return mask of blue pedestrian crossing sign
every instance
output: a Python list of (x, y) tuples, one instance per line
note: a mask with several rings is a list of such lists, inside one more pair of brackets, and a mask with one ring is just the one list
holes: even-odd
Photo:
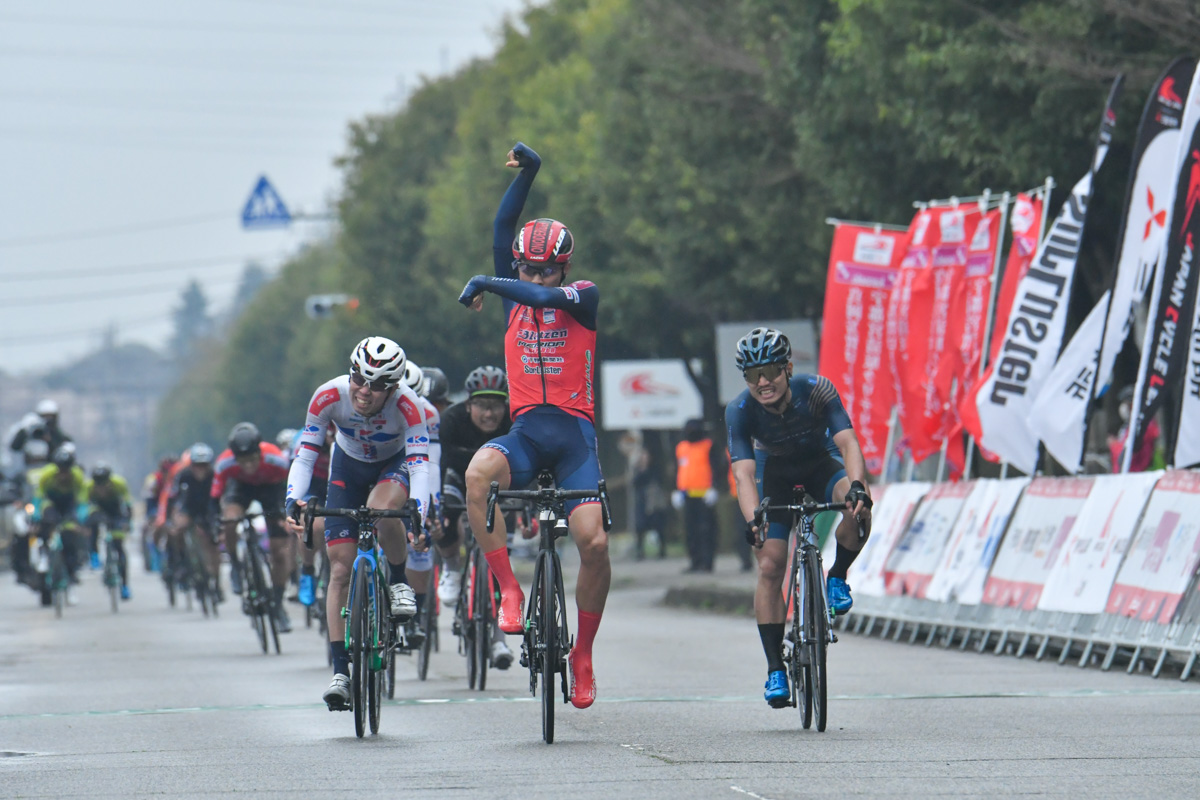
[(292, 221), (292, 217), (279, 194), (270, 183), (264, 174), (259, 179), (242, 211), (242, 223), (244, 228), (263, 228), (289, 225)]

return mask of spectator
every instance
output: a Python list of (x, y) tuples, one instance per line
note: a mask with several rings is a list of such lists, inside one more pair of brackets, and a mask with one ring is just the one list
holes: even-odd
[(716, 520), (714, 508), (718, 495), (713, 485), (712, 441), (705, 430), (704, 422), (700, 418), (687, 421), (684, 430), (684, 439), (676, 446), (676, 490), (672, 496), (672, 506), (683, 511), (685, 534), (690, 563), (687, 572), (712, 572), (716, 546)]
[[(1110, 436), (1108, 441), (1112, 462), (1112, 472), (1120, 473), (1124, 455), (1124, 446), (1128, 431), (1134, 388), (1128, 385), (1118, 394), (1118, 413), (1122, 424), (1115, 436)], [(1139, 441), (1135, 443), (1130, 465), (1130, 472), (1142, 472), (1153, 468), (1158, 441), (1161, 435), (1161, 430), (1155, 419), (1152, 418), (1146, 422), (1144, 431)]]

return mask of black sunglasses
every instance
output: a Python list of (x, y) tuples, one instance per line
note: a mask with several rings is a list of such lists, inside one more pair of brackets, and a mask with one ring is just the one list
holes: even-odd
[(381, 379), (368, 382), (359, 372), (351, 370), (350, 375), (351, 382), (356, 386), (360, 387), (367, 386), (374, 392), (382, 392), (387, 391), (393, 388), (398, 384)]
[(551, 277), (557, 271), (561, 269), (563, 265), (544, 265), (532, 264), (521, 259), (517, 259), (512, 262), (513, 269), (518, 269), (525, 274), (531, 277), (541, 276), (543, 279)]
[(783, 373), (785, 368), (783, 364), (774, 363), (759, 366), (749, 367), (743, 371), (745, 381), (750, 385), (755, 385), (759, 382), (760, 378), (765, 376), (768, 381), (774, 381)]

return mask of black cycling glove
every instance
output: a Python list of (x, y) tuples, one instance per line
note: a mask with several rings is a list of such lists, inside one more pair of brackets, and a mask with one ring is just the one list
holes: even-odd
[(858, 481), (853, 481), (845, 497), (846, 502), (850, 505), (851, 508), (861, 502), (868, 511), (872, 508), (873, 503), (863, 484)]

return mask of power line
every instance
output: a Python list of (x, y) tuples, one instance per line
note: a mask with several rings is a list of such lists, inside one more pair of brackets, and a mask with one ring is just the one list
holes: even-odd
[[(68, 295), (45, 295), (38, 297), (14, 299), (6, 299), (0, 302), (0, 308), (8, 308), (66, 304), (118, 297), (123, 298), (169, 292), (179, 292), (184, 288), (176, 281), (169, 284), (159, 284), (133, 289), (123, 289), (104, 292), (90, 292)], [(205, 281), (204, 287), (232, 285), (239, 282), (241, 277), (216, 281)]]
[(17, 247), (41, 244), (83, 240), (116, 236), (155, 230), (161, 230), (200, 224), (220, 220), (228, 221), (235, 215), (230, 211), (224, 211), (219, 213), (157, 221), (132, 225), (55, 234), (43, 234), (35, 236), (0, 240), (0, 247)]
[[(132, 136), (117, 134), (117, 138), (101, 139), (97, 133), (81, 138), (78, 133), (64, 131), (33, 134), (0, 130), (0, 138), (38, 144), (47, 144), (51, 142), (68, 142), (83, 148), (90, 146), (164, 150), (177, 150), (214, 155), (267, 155), (274, 158), (313, 161), (315, 145), (309, 149), (285, 149), (274, 143), (265, 141), (240, 147), (235, 143), (227, 145), (196, 141), (182, 141), (166, 139), (161, 137), (140, 139)], [(334, 154), (328, 154), (331, 160)]]
[(197, 32), (230, 33), (256, 36), (314, 35), (321, 36), (390, 36), (402, 38), (413, 23), (425, 23), (444, 24), (451, 29), (462, 29), (462, 21), (457, 18), (448, 19), (441, 15), (420, 15), (405, 11), (397, 22), (404, 27), (387, 29), (376, 26), (337, 28), (321, 25), (308, 26), (271, 22), (253, 27), (243, 24), (220, 24), (182, 19), (177, 21), (165, 20), (87, 18), (7, 13), (0, 14), (0, 19), (11, 23), (83, 28), (112, 28), (166, 32)]
[(193, 267), (227, 265), (243, 266), (249, 262), (263, 262), (269, 260), (272, 256), (264, 255), (235, 255), (228, 256), (131, 264), (49, 271), (32, 268), (21, 269), (24, 274), (3, 275), (3, 280), (7, 283), (33, 281), (56, 280), (65, 278), (88, 277), (98, 278)]
[(114, 322), (104, 325), (56, 331), (42, 334), (27, 334), (9, 337), (0, 337), (0, 344), (40, 343), (67, 340), (84, 336), (99, 335), (104, 333), (111, 327), (115, 326), (118, 330), (137, 327), (142, 327), (165, 321), (174, 317), (171, 313), (123, 320), (119, 323)]

